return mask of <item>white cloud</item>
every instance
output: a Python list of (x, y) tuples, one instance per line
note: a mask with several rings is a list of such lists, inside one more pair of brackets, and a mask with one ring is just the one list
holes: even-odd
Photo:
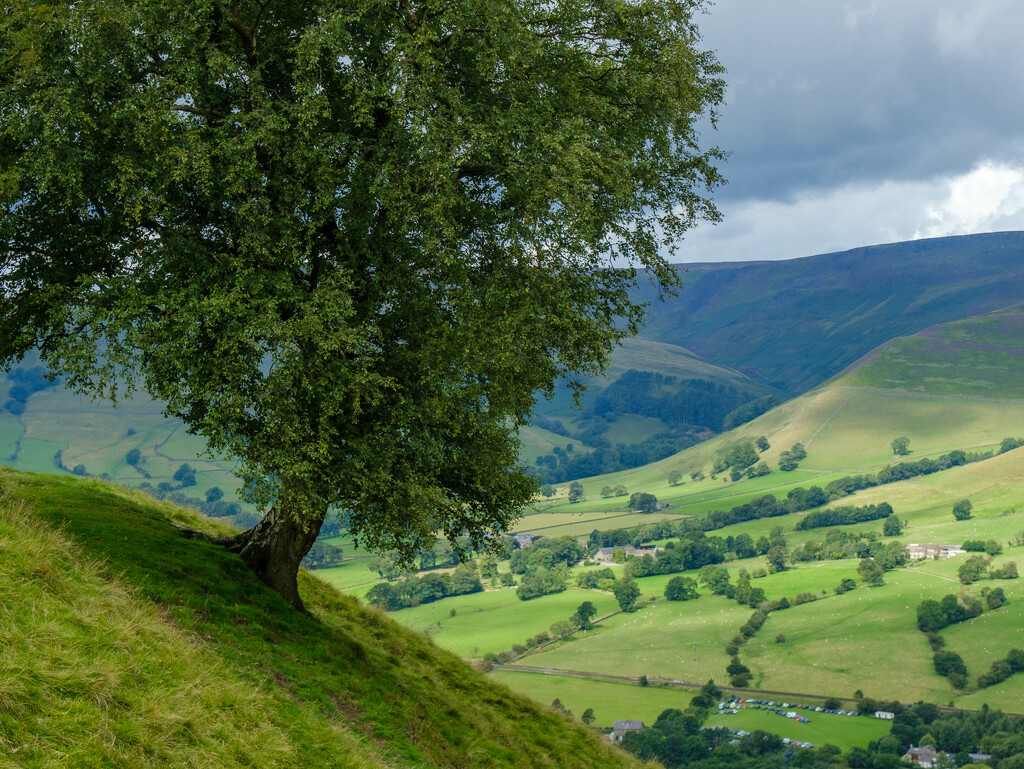
[(944, 200), (926, 210), (929, 221), (914, 237), (928, 237), (970, 233), (989, 230), (998, 222), (1019, 217), (1024, 210), (1024, 170), (1018, 167), (985, 162), (967, 174), (946, 181), (948, 193)]
[(966, 174), (926, 180), (849, 185), (827, 191), (807, 193), (786, 201), (746, 200), (723, 205), (724, 222), (716, 227), (702, 226), (690, 233), (680, 247), (674, 259), (687, 262), (786, 259), (890, 242), (993, 231), (1024, 229), (1024, 167), (985, 161)]

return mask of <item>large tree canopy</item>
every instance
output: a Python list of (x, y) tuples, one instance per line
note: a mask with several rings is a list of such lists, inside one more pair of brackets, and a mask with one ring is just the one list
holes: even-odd
[(364, 545), (408, 555), (431, 546), (437, 534), (474, 540), (507, 527), (534, 487), (517, 463), (517, 432), (537, 397), (565, 373), (598, 371), (618, 338), (635, 330), (644, 313), (629, 294), (639, 268), (667, 288), (677, 280), (662, 254), (697, 220), (718, 218), (708, 193), (719, 182), (717, 150), (698, 147), (698, 126), (712, 120), (724, 88), (714, 55), (701, 51), (694, 18), (701, 0), (301, 0), (9, 0), (0, 16), (0, 360), (11, 362), (32, 348), (80, 390), (108, 397), (143, 387), (218, 451), (237, 458), (245, 490), (269, 512), (258, 527), (231, 542), (263, 578), (299, 606), (294, 574), (330, 506), (347, 511), (346, 526)]

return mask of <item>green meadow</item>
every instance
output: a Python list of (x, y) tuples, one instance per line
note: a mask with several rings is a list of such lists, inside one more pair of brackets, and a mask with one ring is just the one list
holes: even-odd
[[(634, 719), (651, 725), (661, 712), (669, 708), (685, 709), (693, 695), (693, 690), (664, 686), (640, 686), (636, 684), (577, 678), (498, 668), (489, 675), (513, 690), (527, 695), (541, 703), (550, 703), (557, 699), (578, 718), (588, 708), (594, 711), (594, 725), (607, 728), (616, 720)], [(733, 714), (711, 716), (707, 725), (750, 731), (758, 729), (820, 746), (829, 743), (846, 750), (855, 746), (862, 746), (889, 733), (889, 723), (870, 717), (851, 717), (806, 711), (799, 711), (810, 719), (810, 723), (799, 723), (765, 711), (746, 709)], [(813, 701), (793, 700), (805, 704), (821, 704)]]
[[(547, 630), (555, 622), (567, 620), (585, 600), (592, 602), (597, 610), (597, 618), (616, 612), (619, 607), (609, 593), (571, 588), (566, 591), (527, 601), (516, 599), (515, 589), (503, 589), (453, 597), (439, 601), (393, 612), (389, 616), (407, 627), (430, 637), (439, 645), (466, 658), (478, 658), (489, 652), (495, 653), (509, 649), (515, 644), (525, 644), (527, 639)], [(598, 623), (594, 630), (579, 634), (580, 639), (602, 633), (606, 624), (616, 622), (613, 617)]]

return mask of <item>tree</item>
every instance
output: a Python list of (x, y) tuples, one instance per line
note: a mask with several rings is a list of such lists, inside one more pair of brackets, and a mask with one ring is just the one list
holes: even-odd
[(574, 503), (584, 500), (584, 487), (579, 481), (573, 481), (570, 485), (568, 495), (568, 500), (570, 503)]
[(891, 447), (894, 454), (899, 456), (908, 455), (910, 451), (909, 447), (910, 443), (910, 439), (906, 436), (901, 436), (892, 440)]
[(587, 708), (581, 716), (581, 720), (584, 724), (589, 726), (596, 719), (595, 714), (593, 708)]
[(697, 584), (692, 578), (680, 576), (675, 576), (670, 579), (665, 588), (664, 595), (667, 600), (674, 601), (686, 601), (698, 597)]
[(960, 521), (970, 519), (972, 515), (973, 506), (969, 499), (961, 499), (955, 503), (952, 510), (955, 520)]
[(655, 512), (658, 507), (658, 502), (656, 497), (652, 494), (642, 492), (638, 492), (631, 495), (627, 504), (627, 509), (646, 513)]
[(766, 451), (770, 448), (770, 444), (766, 437), (762, 435), (756, 439), (755, 444), (757, 449), (761, 452)]
[(668, 481), (670, 486), (675, 486), (679, 483), (682, 478), (682, 473), (678, 470), (671, 470), (668, 475)]
[(790, 553), (788, 547), (777, 545), (771, 548), (766, 555), (766, 561), (770, 568), (776, 572), (785, 570), (788, 561), (790, 557)]
[(32, 348), (76, 390), (108, 398), (143, 388), (219, 455), (235, 458), (246, 498), (267, 511), (253, 531), (213, 540), (237, 553), (294, 606), (301, 607), (295, 573), (330, 507), (347, 510), (347, 527), (360, 546), (410, 560), (439, 534), (484, 545), (487, 534), (507, 529), (537, 487), (518, 462), (518, 436), (540, 392), (552, 394), (556, 380), (600, 373), (615, 343), (636, 330), (646, 311), (632, 290), (641, 274), (669, 292), (681, 282), (667, 257), (688, 228), (719, 216), (710, 198), (722, 152), (701, 149), (698, 132), (723, 98), (722, 70), (712, 54), (696, 49), (698, 0), (641, 0), (627, 4), (556, 4), (480, 0), (427, 7), (421, 3), (279, 3), (146, 0), (99, 0), (54, 4), (24, 0), (0, 15), (0, 238), (0, 361), (20, 360)]
[(208, 489), (205, 494), (205, 500), (209, 503), (213, 503), (222, 499), (224, 495), (222, 490), (218, 487), (215, 486)]
[(618, 580), (612, 585), (612, 591), (622, 611), (629, 612), (634, 609), (636, 602), (639, 598), (641, 593), (640, 589), (633, 578), (628, 577)]
[(186, 487), (195, 485), (195, 471), (189, 464), (185, 463), (185, 464), (180, 465), (173, 475), (173, 479), (179, 482), (181, 487)]
[(126, 455), (126, 463), (129, 465), (134, 466), (138, 464), (141, 459), (141, 452), (138, 448), (134, 448), (136, 449), (129, 450)]
[(552, 624), (549, 629), (551, 636), (559, 640), (564, 640), (568, 638), (574, 633), (576, 629), (570, 622), (563, 620), (559, 620)]
[(902, 532), (902, 524), (899, 518), (894, 514), (886, 518), (883, 523), (883, 532), (884, 536), (899, 536)]
[(882, 566), (872, 558), (867, 558), (861, 560), (858, 566), (858, 574), (861, 580), (867, 584), (873, 586), (879, 586), (883, 584), (884, 576), (884, 570)]
[(570, 618), (570, 622), (574, 627), (582, 630), (586, 630), (592, 627), (591, 619), (596, 616), (597, 610), (593, 603), (589, 601), (583, 601)]

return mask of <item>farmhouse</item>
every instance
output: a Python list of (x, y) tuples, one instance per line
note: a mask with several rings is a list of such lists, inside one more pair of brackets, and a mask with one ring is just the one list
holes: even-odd
[(517, 548), (522, 549), (532, 546), (537, 536), (532, 534), (515, 534), (512, 536)]
[(644, 722), (636, 720), (616, 720), (613, 725), (613, 732), (607, 737), (613, 741), (621, 741), (625, 735), (630, 732), (638, 732), (644, 730)]
[(953, 557), (962, 553), (964, 549), (958, 545), (928, 544), (922, 544), (912, 543), (907, 545), (908, 557), (913, 560), (924, 558), (936, 559)]
[(628, 557), (632, 556), (639, 557), (646, 555), (656, 557), (657, 547), (645, 548), (636, 548), (630, 545), (625, 546), (601, 548), (594, 553), (592, 560), (599, 563), (609, 563), (613, 562), (615, 552), (621, 550)]
[(929, 745), (916, 747), (911, 745), (907, 752), (901, 759), (905, 761), (927, 769), (935, 766), (937, 762), (939, 754), (934, 747)]

